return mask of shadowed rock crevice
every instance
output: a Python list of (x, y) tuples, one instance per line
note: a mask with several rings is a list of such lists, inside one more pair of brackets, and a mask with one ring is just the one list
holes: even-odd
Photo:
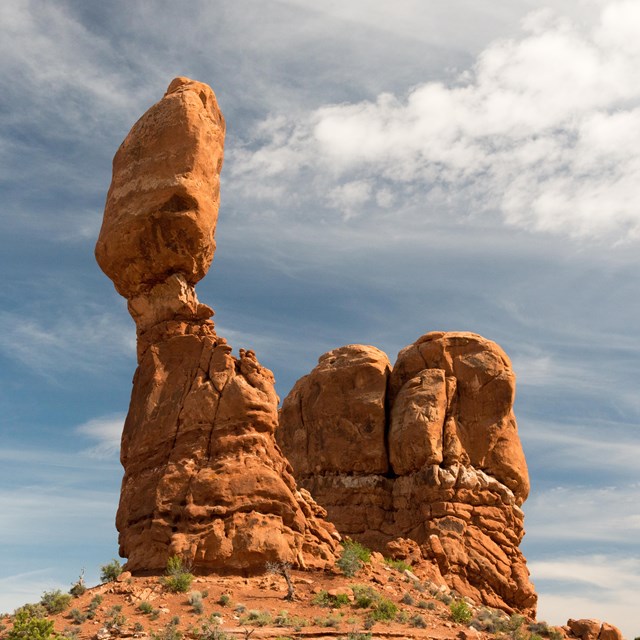
[(290, 466), (275, 442), (278, 400), (271, 371), (261, 366), (252, 350), (241, 350), (236, 359), (229, 344), (215, 333), (211, 308), (199, 302), (193, 286), (206, 274), (215, 251), (214, 235), (219, 206), (219, 173), (223, 162), (224, 122), (214, 95), (208, 85), (176, 77), (162, 100), (148, 110), (132, 129), (114, 157), (112, 180), (96, 250), (97, 262), (126, 299), (137, 330), (138, 368), (134, 377), (131, 402), (122, 437), (121, 460), (125, 470), (116, 522), (119, 533), (120, 554), (128, 559), (127, 568), (133, 571), (163, 571), (170, 556), (179, 554), (195, 571), (262, 572), (266, 562), (289, 562), (298, 567), (325, 567), (332, 564), (339, 537), (334, 527), (323, 520), (325, 513), (306, 492), (297, 489)]
[[(317, 368), (296, 383), (281, 409), (278, 442), (293, 465), (297, 480), (324, 506), (338, 530), (379, 551), (401, 554), (411, 547), (413, 556), (432, 566), (433, 577), (487, 605), (534, 615), (537, 598), (519, 545), (524, 534), (522, 505), (529, 492), (528, 473), (512, 409), (516, 383), (509, 359), (499, 346), (475, 334), (432, 332), (401, 351), (392, 369), (386, 354), (371, 346), (349, 345), (321, 355)], [(375, 430), (361, 429), (361, 425), (376, 424)]]

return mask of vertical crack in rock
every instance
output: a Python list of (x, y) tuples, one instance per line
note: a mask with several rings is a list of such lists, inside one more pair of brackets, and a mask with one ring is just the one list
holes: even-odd
[(295, 566), (325, 568), (333, 563), (339, 538), (334, 526), (323, 520), (325, 513), (305, 490), (298, 490), (289, 465), (275, 442), (278, 400), (271, 371), (261, 366), (251, 351), (240, 350), (239, 359), (231, 355), (231, 347), (215, 332), (212, 309), (198, 301), (194, 286), (208, 271), (215, 252), (214, 236), (219, 206), (219, 174), (222, 167), (225, 125), (214, 94), (207, 85), (183, 77), (173, 80), (163, 98), (139, 119), (114, 156), (112, 179), (96, 249), (97, 262), (124, 298), (136, 324), (138, 367), (133, 379), (131, 402), (123, 431), (121, 453), (124, 474), (116, 523), (119, 533), (120, 554), (128, 559), (127, 568), (133, 571), (162, 571), (171, 555), (180, 555), (197, 571), (261, 573), (267, 561), (288, 561)]
[[(373, 347), (350, 345), (321, 355), (317, 368), (297, 382), (281, 407), (278, 440), (298, 479), (325, 508), (339, 531), (392, 556), (420, 561), (434, 579), (487, 605), (534, 616), (537, 598), (519, 545), (524, 535), (522, 505), (529, 492), (529, 478), (513, 412), (515, 380), (508, 357), (498, 345), (473, 333), (431, 332), (400, 351), (392, 369), (372, 368), (371, 362), (389, 362), (385, 355)], [(356, 441), (336, 424), (346, 414), (353, 422), (381, 424), (381, 439), (373, 433)], [(314, 446), (314, 431), (321, 431), (324, 444), (331, 450), (331, 464)], [(319, 384), (325, 393), (310, 403), (308, 390)], [(306, 436), (310, 443), (309, 449), (294, 446)], [(368, 452), (380, 452), (374, 463)], [(381, 478), (386, 465), (389, 469), (388, 478)], [(367, 381), (365, 386), (354, 384), (357, 379)]]

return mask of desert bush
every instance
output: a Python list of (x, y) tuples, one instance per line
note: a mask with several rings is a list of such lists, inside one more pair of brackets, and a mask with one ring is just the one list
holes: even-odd
[(38, 616), (33, 615), (33, 609), (22, 607), (16, 611), (14, 618), (14, 623), (13, 627), (6, 636), (6, 640), (59, 640), (59, 636), (56, 635), (53, 630), (53, 622)]
[(74, 608), (69, 612), (69, 616), (75, 624), (81, 624), (87, 620), (87, 613), (82, 612), (79, 608)]
[(292, 580), (290, 571), (292, 565), (288, 562), (266, 562), (266, 571), (284, 577), (287, 584), (287, 593), (284, 598), (285, 600), (292, 601), (295, 599), (295, 588)]
[(102, 583), (110, 582), (116, 580), (123, 570), (122, 566), (118, 560), (114, 559), (111, 562), (105, 565), (101, 566), (101, 573), (100, 578)]
[(183, 563), (182, 559), (178, 556), (172, 556), (167, 560), (166, 574), (162, 581), (165, 586), (172, 592), (177, 593), (184, 593), (188, 591), (190, 587), (194, 577)]
[(247, 624), (262, 627), (271, 624), (272, 620), (270, 613), (268, 611), (250, 610), (247, 614), (240, 619), (240, 624)]
[(436, 606), (434, 602), (429, 602), (422, 600), (420, 600), (417, 604), (418, 608), (425, 610), (431, 610), (431, 611), (435, 610)]
[(406, 570), (411, 570), (411, 565), (401, 560), (396, 560), (389, 558), (385, 558), (385, 564), (396, 570), (400, 572), (404, 572)]
[(153, 606), (150, 602), (146, 601), (141, 601), (138, 605), (138, 610), (141, 612), (146, 615), (150, 614), (153, 610)]
[(330, 595), (326, 590), (322, 590), (316, 594), (312, 600), (312, 604), (329, 608), (338, 607), (349, 604), (349, 598), (347, 594)]
[(314, 619), (314, 623), (318, 626), (329, 628), (338, 628), (342, 620), (342, 616), (338, 614), (330, 614), (323, 618), (319, 617)]
[(217, 602), (219, 605), (224, 607), (229, 605), (231, 599), (229, 594), (222, 594), (219, 598)]
[(373, 588), (367, 585), (352, 585), (352, 589), (354, 596), (354, 606), (357, 608), (367, 608), (373, 605), (378, 600), (381, 598), (380, 594)]
[(30, 618), (44, 618), (48, 613), (44, 606), (39, 603), (27, 603), (14, 611), (14, 616), (21, 614)]
[(60, 589), (49, 591), (45, 591), (41, 597), (40, 604), (46, 609), (49, 614), (57, 614), (63, 612), (69, 607), (72, 597), (69, 593), (63, 593)]
[(404, 624), (408, 622), (410, 617), (408, 612), (407, 612), (403, 610), (399, 610), (397, 614), (395, 620), (399, 623)]
[(396, 616), (398, 611), (397, 605), (387, 598), (381, 597), (378, 601), (374, 603), (370, 616), (375, 621), (393, 620)]
[(122, 605), (114, 605), (108, 610), (106, 614), (105, 627), (110, 630), (115, 629), (119, 629), (125, 625), (127, 620), (122, 611)]
[(91, 600), (87, 610), (87, 619), (93, 619), (103, 599), (101, 595), (96, 595)]
[(152, 632), (151, 635), (152, 640), (182, 640), (183, 636), (182, 632), (172, 623), (168, 623), (163, 629), (156, 632)]
[(343, 542), (343, 550), (339, 559), (337, 560), (336, 565), (341, 569), (345, 576), (352, 577), (362, 568), (363, 564), (370, 561), (371, 551), (359, 543), (351, 540), (347, 540)]
[(455, 622), (463, 624), (468, 624), (472, 619), (472, 612), (469, 606), (466, 601), (462, 600), (457, 600), (449, 604), (452, 620)]
[(413, 597), (410, 593), (406, 592), (405, 592), (402, 597), (401, 602), (404, 604), (410, 605), (410, 606), (415, 604), (415, 601)]
[(191, 591), (188, 597), (188, 602), (192, 607), (195, 613), (201, 615), (204, 610), (204, 604), (202, 599), (202, 595), (200, 591)]
[(144, 626), (138, 621), (134, 623), (133, 630), (134, 632), (139, 633), (144, 631)]
[(72, 585), (69, 591), (70, 595), (74, 597), (78, 597), (84, 594), (87, 590), (84, 578), (85, 571), (86, 570), (82, 569), (76, 582), (72, 584)]
[(426, 628), (427, 624), (423, 616), (419, 614), (415, 614), (410, 618), (409, 622), (413, 627), (418, 628)]

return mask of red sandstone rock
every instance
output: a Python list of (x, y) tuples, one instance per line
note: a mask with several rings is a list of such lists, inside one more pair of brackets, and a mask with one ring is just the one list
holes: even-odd
[[(437, 580), (441, 575), (451, 587), (483, 604), (534, 616), (537, 598), (519, 545), (524, 534), (521, 506), (529, 491), (528, 473), (512, 409), (516, 382), (507, 355), (494, 343), (474, 334), (433, 332), (401, 351), (391, 372), (382, 353), (372, 348), (354, 345), (335, 350), (321, 357), (317, 368), (298, 382), (283, 404), (277, 438), (292, 463), (296, 477), (326, 509), (339, 531), (377, 550), (401, 553), (408, 539), (418, 546), (423, 560), (432, 564), (431, 573)], [(339, 418), (349, 408), (349, 430), (341, 429)], [(375, 353), (378, 374), (371, 378), (371, 359), (362, 356)], [(369, 444), (365, 424), (379, 425), (384, 415), (385, 425), (372, 430)], [(365, 397), (371, 411), (361, 411)], [(340, 465), (326, 463), (340, 455)], [(368, 452), (375, 451), (375, 465)], [(375, 381), (368, 390), (365, 381)], [(384, 390), (380, 379), (388, 379)]]
[(224, 122), (211, 89), (204, 84), (177, 77), (164, 96), (134, 126), (114, 158), (114, 173), (96, 253), (97, 261), (127, 300), (137, 328), (139, 366), (135, 374), (131, 402), (122, 437), (121, 460), (125, 470), (117, 519), (121, 555), (128, 558), (127, 567), (130, 571), (163, 570), (170, 555), (181, 555), (196, 571), (263, 571), (267, 561), (287, 561), (298, 567), (324, 567), (332, 564), (339, 537), (334, 527), (323, 520), (326, 514), (305, 490), (298, 490), (289, 464), (274, 441), (278, 403), (272, 373), (259, 364), (253, 352), (241, 350), (239, 358), (231, 356), (231, 347), (215, 333), (211, 308), (198, 302), (193, 286), (206, 272), (213, 256), (224, 129)]
[(566, 623), (573, 636), (585, 640), (623, 640), (622, 632), (614, 626), (608, 623), (593, 619), (581, 619), (577, 620), (571, 619)]

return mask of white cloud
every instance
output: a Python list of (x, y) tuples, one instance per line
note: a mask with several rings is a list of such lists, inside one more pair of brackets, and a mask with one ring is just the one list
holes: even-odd
[(458, 84), (430, 82), (414, 87), (404, 99), (384, 92), (374, 101), (324, 106), (295, 121), (271, 120), (272, 134), (253, 151), (231, 152), (228, 168), (238, 189), (246, 189), (243, 177), (260, 175), (260, 196), (264, 198), (269, 186), (309, 177), (313, 197), (351, 217), (358, 206), (372, 216), (371, 203), (388, 200), (389, 189), (406, 202), (422, 202), (427, 209), (433, 195), (445, 193), (451, 208), (471, 210), (474, 214), (499, 212), (508, 225), (580, 238), (617, 240), (640, 236), (640, 208), (636, 200), (640, 178), (640, 85), (634, 80), (640, 61), (640, 24), (636, 2), (608, 2), (594, 26), (579, 25), (546, 11), (529, 18), (524, 25), (529, 31), (523, 38), (496, 40), (479, 55), (474, 68), (460, 77)]
[(90, 420), (76, 428), (76, 432), (97, 442), (98, 443), (84, 452), (91, 457), (100, 458), (110, 458), (119, 452), (122, 431), (125, 418), (124, 414), (117, 413), (99, 417)]
[(545, 491), (534, 491), (525, 505), (527, 536), (527, 541), (563, 543), (570, 541), (574, 543), (591, 542), (598, 542), (602, 544), (633, 544), (640, 534), (640, 484), (630, 484), (625, 486), (597, 487), (559, 487)]
[(565, 624), (568, 618), (595, 618), (609, 622), (619, 627), (627, 638), (632, 638), (638, 635), (640, 627), (640, 615), (633, 619), (633, 612), (637, 611), (637, 594), (640, 590), (640, 561), (634, 557), (620, 557), (599, 554), (601, 555), (568, 556), (529, 562), (529, 567), (534, 582), (538, 587), (544, 582), (544, 588), (539, 594), (538, 619), (545, 620), (551, 624)]
[(20, 314), (8, 311), (0, 311), (0, 352), (6, 356), (25, 365), (40, 375), (55, 379), (61, 371), (70, 370), (89, 372), (104, 371), (112, 357), (135, 354), (135, 336), (132, 322), (129, 326), (118, 316), (90, 307), (75, 307), (73, 315), (67, 306), (62, 310), (66, 313), (58, 318), (41, 319), (35, 310), (29, 319)]

